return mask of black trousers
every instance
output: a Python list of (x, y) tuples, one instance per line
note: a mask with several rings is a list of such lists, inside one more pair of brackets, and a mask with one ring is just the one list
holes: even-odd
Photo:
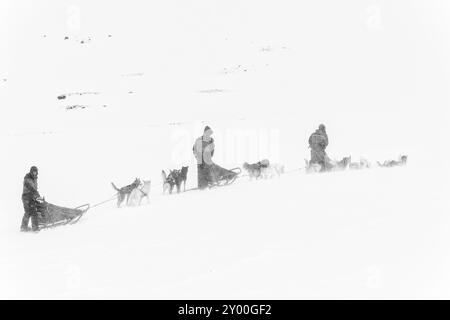
[(31, 220), (32, 226), (32, 230), (35, 231), (39, 231), (38, 220), (37, 205), (35, 200), (23, 198), (22, 200), (25, 212), (23, 217), (22, 220), (21, 226), (21, 230), (27, 230), (28, 228), (30, 218)]
[(315, 149), (311, 148), (311, 157), (310, 164), (315, 163), (316, 163), (321, 165), (321, 171), (325, 171), (330, 169), (330, 165), (328, 161), (328, 157), (325, 151), (326, 150), (319, 149)]
[(198, 188), (200, 189), (204, 189), (208, 187), (209, 181), (209, 169), (207, 165), (205, 164), (199, 164), (197, 165), (198, 175)]
[(197, 165), (198, 173), (198, 188), (200, 189), (204, 189), (211, 185), (217, 183), (218, 178), (218, 174), (217, 169), (220, 168), (216, 164), (212, 163), (213, 164), (209, 164), (203, 163), (205, 164), (199, 164)]

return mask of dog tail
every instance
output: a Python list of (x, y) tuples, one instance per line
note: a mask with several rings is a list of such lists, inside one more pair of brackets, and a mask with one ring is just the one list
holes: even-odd
[(112, 187), (117, 191), (119, 191), (121, 190), (117, 188), (114, 183), (111, 182)]

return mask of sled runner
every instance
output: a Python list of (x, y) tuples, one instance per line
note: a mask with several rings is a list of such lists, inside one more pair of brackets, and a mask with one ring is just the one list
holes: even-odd
[(237, 178), (241, 172), (241, 168), (226, 169), (221, 167), (217, 165), (213, 168), (213, 170), (216, 178), (216, 182), (215, 185), (218, 186), (224, 186), (233, 183)]
[(83, 214), (90, 208), (89, 203), (72, 209), (54, 205), (49, 203), (44, 200), (44, 201), (38, 204), (38, 223), (40, 229), (49, 228), (69, 224), (73, 224), (79, 221)]
[(236, 180), (238, 176), (241, 172), (241, 168), (226, 169), (221, 167), (216, 164), (213, 164), (211, 170), (211, 175), (213, 178), (214, 182), (210, 183), (210, 187), (219, 186), (223, 186), (228, 185), (232, 183)]
[[(208, 184), (208, 187), (211, 188), (224, 186), (232, 184), (238, 177), (241, 172), (241, 168), (226, 169), (219, 166), (213, 163), (210, 174), (210, 179), (211, 179)], [(197, 187), (194, 188), (186, 189), (186, 192), (190, 191), (201, 190)], [(215, 182), (211, 181), (211, 180), (215, 180)]]

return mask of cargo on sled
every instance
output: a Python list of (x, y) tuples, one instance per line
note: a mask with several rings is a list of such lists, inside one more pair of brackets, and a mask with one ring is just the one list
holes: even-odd
[(70, 208), (59, 206), (46, 202), (45, 199), (37, 203), (38, 221), (39, 229), (43, 229), (48, 228), (69, 224), (73, 224), (79, 221), (85, 212), (86, 213), (89, 209), (91, 205), (87, 204), (74, 208)]

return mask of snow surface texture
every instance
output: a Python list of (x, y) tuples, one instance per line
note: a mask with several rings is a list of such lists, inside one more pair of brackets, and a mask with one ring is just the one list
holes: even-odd
[[(166, 1), (156, 4), (139, 1), (34, 1), (17, 0), (0, 2), (0, 141), (3, 152), (0, 162), (0, 298), (431, 298), (450, 298), (448, 109), (449, 103), (450, 4), (445, 1), (304, 1)], [(39, 189), (49, 202), (70, 207), (97, 203), (114, 195), (110, 182), (123, 186), (137, 178), (152, 179), (151, 202), (140, 207), (116, 209), (114, 201), (92, 209), (76, 224), (34, 234), (18, 233), (23, 210), (20, 199), (23, 177), (32, 164), (40, 168)], [(207, 123), (215, 130), (216, 147), (215, 161), (228, 169), (265, 158), (284, 164), (288, 173), (278, 179), (251, 181), (244, 177), (227, 187), (163, 197), (160, 172), (189, 164), (188, 189), (196, 186), (196, 170), (190, 149)], [(319, 123), (325, 123), (330, 137), (329, 155), (336, 160), (350, 154), (355, 162), (362, 156), (373, 162), (409, 155), (407, 167), (305, 175), (300, 169), (308, 157), (307, 138)]]

